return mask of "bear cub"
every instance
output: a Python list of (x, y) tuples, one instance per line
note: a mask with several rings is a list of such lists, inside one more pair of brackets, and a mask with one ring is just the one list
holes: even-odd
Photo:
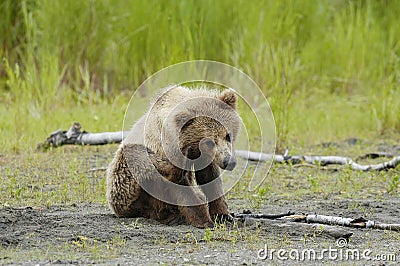
[[(119, 217), (144, 217), (157, 220), (163, 223), (169, 224), (180, 219), (191, 225), (201, 228), (212, 226), (215, 219), (232, 220), (223, 192), (220, 169), (232, 171), (236, 165), (236, 158), (234, 152), (234, 143), (238, 133), (241, 121), (237, 111), (237, 96), (231, 89), (220, 91), (203, 87), (197, 88), (189, 88), (181, 86), (172, 86), (162, 90), (153, 100), (149, 109), (134, 125), (118, 149), (114, 158), (107, 171), (107, 201), (113, 212)], [(183, 185), (184, 191), (178, 187)], [(180, 185), (175, 187), (169, 184)]]

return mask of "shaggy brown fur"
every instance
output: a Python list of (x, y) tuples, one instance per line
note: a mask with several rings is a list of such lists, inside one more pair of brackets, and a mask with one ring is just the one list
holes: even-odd
[[(159, 191), (177, 196), (177, 202), (183, 201), (182, 195), (175, 191), (164, 191), (157, 172), (161, 174), (167, 180), (187, 186), (193, 185), (194, 173), (190, 171), (185, 171), (175, 167), (167, 160), (161, 157), (142, 145), (138, 144), (128, 144), (121, 147), (116, 158), (117, 164), (107, 173), (115, 178), (108, 180), (109, 184), (106, 185), (110, 188), (107, 197), (111, 207), (118, 217), (143, 217), (157, 220), (164, 223), (168, 223), (182, 216), (188, 223), (198, 227), (204, 227), (211, 226), (212, 222), (209, 214), (207, 204), (192, 206), (177, 206), (165, 203), (151, 196), (139, 186), (136, 179), (146, 180)], [(199, 199), (199, 204), (206, 199), (203, 193), (193, 188), (191, 195), (184, 195), (186, 196)]]
[[(134, 126), (120, 147), (108, 170), (107, 177), (107, 199), (112, 210), (120, 217), (142, 216), (161, 221), (167, 222), (181, 215), (185, 218), (186, 222), (198, 227), (204, 227), (212, 224), (211, 219), (222, 218), (232, 220), (224, 197), (220, 175), (220, 169), (232, 170), (236, 166), (236, 161), (233, 151), (233, 144), (238, 133), (240, 123), (240, 119), (236, 111), (237, 96), (228, 89), (222, 92), (203, 89), (189, 89), (179, 86), (172, 89), (168, 88), (162, 91), (152, 103), (151, 108)], [(155, 199), (142, 190), (137, 181), (146, 182), (162, 193), (171, 193), (175, 196), (174, 191), (166, 191), (161, 185), (158, 173), (174, 183), (190, 186), (194, 184), (202, 185), (214, 181), (211, 185), (201, 191), (194, 186), (190, 195), (182, 195), (176, 193), (176, 202), (185, 202), (185, 197), (190, 197), (201, 202), (204, 198), (209, 202), (208, 206), (202, 203), (192, 207), (172, 206)], [(190, 159), (195, 159), (200, 156), (207, 161), (206, 168), (200, 169), (201, 161), (194, 165), (195, 172), (182, 170), (175, 161), (183, 154)], [(147, 157), (149, 153), (150, 161)]]

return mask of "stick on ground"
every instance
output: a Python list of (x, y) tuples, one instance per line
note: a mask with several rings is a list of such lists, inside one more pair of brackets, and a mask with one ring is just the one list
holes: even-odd
[[(325, 166), (328, 165), (348, 165), (352, 170), (365, 171), (378, 171), (387, 170), (395, 167), (400, 164), (400, 156), (394, 157), (389, 161), (377, 164), (360, 165), (348, 157), (334, 156), (289, 156), (287, 151), (284, 155), (278, 155), (254, 152), (243, 150), (236, 150), (236, 156), (252, 161), (273, 161), (275, 163), (300, 164), (305, 163), (313, 165)], [(121, 131), (117, 132), (90, 133), (85, 131), (81, 131), (81, 124), (75, 121), (68, 131), (60, 130), (54, 132), (42, 143), (38, 144), (37, 150), (46, 150), (51, 147), (58, 147), (64, 145), (101, 145), (113, 143), (120, 143), (127, 134), (128, 132)], [(389, 158), (389, 154), (372, 153), (360, 157), (373, 158), (378, 158), (384, 156)]]
[(340, 226), (356, 228), (365, 228), (385, 230), (400, 231), (400, 224), (391, 224), (383, 223), (366, 219), (361, 217), (356, 219), (336, 216), (332, 216), (313, 214), (303, 214), (297, 215), (290, 212), (279, 214), (255, 214), (251, 213), (233, 214), (233, 218), (259, 219), (277, 220), (311, 224), (319, 224), (335, 226)]

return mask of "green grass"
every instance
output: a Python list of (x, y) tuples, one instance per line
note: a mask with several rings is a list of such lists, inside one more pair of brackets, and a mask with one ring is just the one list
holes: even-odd
[(91, 202), (105, 204), (105, 185), (104, 171), (92, 171), (91, 169), (107, 166), (116, 148), (111, 144), (110, 147), (69, 147), (53, 150), (47, 153), (33, 153), (29, 154), (25, 153), (20, 155), (0, 157), (0, 163), (5, 166), (0, 168), (1, 181), (0, 184), (0, 191), (2, 191), (0, 198), (0, 207), (15, 206), (38, 206), (43, 207), (55, 205), (68, 205), (74, 203), (78, 203)]
[(328, 1), (209, 1), (117, 1), (101, 0), (97, 1), (5, 0), (0, 5), (0, 56), (2, 60), (0, 67), (0, 152), (31, 150), (53, 130), (67, 127), (76, 119), (89, 131), (120, 130), (124, 109), (134, 89), (152, 73), (174, 63), (196, 59), (207, 59), (225, 62), (244, 70), (258, 83), (270, 102), (275, 115), (279, 148), (300, 144), (304, 145), (350, 137), (362, 137), (370, 139), (395, 137), (400, 129), (398, 86), (400, 74), (400, 16), (400, 5), (395, 1), (352, 1), (348, 0)]

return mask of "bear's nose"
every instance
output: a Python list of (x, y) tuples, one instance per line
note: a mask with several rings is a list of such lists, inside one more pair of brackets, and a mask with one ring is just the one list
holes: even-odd
[(235, 157), (233, 155), (232, 157), (228, 157), (224, 159), (223, 164), (225, 170), (232, 171), (236, 166), (237, 162)]

